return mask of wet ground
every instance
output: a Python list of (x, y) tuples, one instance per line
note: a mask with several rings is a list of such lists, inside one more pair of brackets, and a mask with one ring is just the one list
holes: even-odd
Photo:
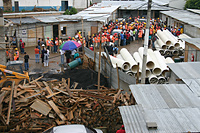
[[(29, 61), (29, 72), (43, 72), (54, 71), (58, 71), (58, 73), (61, 69), (59, 65), (61, 63), (60, 54), (61, 53), (50, 53), (49, 64), (49, 66), (48, 67), (44, 67), (42, 63), (41, 62), (41, 57), (40, 59), (40, 63), (35, 63), (35, 53), (34, 51), (35, 47), (29, 47), (25, 48), (25, 53), (26, 51), (30, 58)], [(140, 42), (136, 41), (132, 41), (134, 42), (131, 42), (131, 44), (125, 46), (121, 46), (120, 45), (119, 50), (122, 48), (127, 48), (128, 50), (131, 54), (131, 55), (138, 50), (139, 47), (141, 47), (143, 42), (139, 41)], [(25, 55), (21, 54), (20, 53), (20, 58), (18, 59), (23, 60), (23, 56)], [(67, 59), (63, 60), (66, 61), (66, 60)]]

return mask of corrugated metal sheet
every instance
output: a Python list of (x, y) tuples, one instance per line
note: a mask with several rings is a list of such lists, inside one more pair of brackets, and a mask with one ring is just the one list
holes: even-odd
[(199, 97), (200, 97), (200, 79), (182, 79), (185, 84), (190, 88), (193, 93)]
[[(142, 105), (135, 105), (131, 106), (123, 106), (119, 107), (120, 111), (123, 121), (123, 123), (125, 127), (126, 133), (145, 133), (149, 132), (156, 133), (154, 132), (162, 133), (183, 132), (188, 132), (188, 131), (192, 132), (196, 132), (200, 131), (200, 112), (199, 108), (183, 108), (163, 109), (144, 109), (143, 110)], [(146, 122), (156, 122), (157, 126), (157, 129), (148, 129), (146, 125)]]
[(21, 24), (26, 24), (39, 23), (40, 21), (33, 18), (20, 18), (22, 19), (18, 18), (10, 18), (9, 20), (13, 22), (15, 24), (20, 24), (20, 20), (21, 22)]
[(135, 99), (137, 104), (142, 104), (142, 106), (146, 109), (162, 109), (177, 108), (196, 107), (200, 107), (200, 99), (198, 99), (190, 89), (184, 84), (167, 84), (163, 85), (130, 85), (130, 88)]
[[(123, 10), (147, 10), (147, 2), (145, 1), (101, 1), (103, 2), (98, 4), (100, 7), (100, 5), (103, 6), (120, 6), (120, 9)], [(168, 10), (172, 9), (172, 8), (164, 6), (158, 4), (153, 2), (152, 5), (151, 11), (152, 10)]]
[(200, 72), (199, 65), (200, 67), (200, 62), (183, 62), (181, 63), (169, 63), (167, 64), (170, 69), (181, 79), (193, 79), (200, 78)]
[(172, 11), (161, 11), (161, 13), (171, 17), (175, 19), (184, 22), (182, 23), (186, 23), (194, 26), (200, 28), (200, 15), (184, 10), (176, 10)]
[(200, 49), (200, 38), (185, 38), (181, 39), (183, 40), (191, 44), (192, 44)]

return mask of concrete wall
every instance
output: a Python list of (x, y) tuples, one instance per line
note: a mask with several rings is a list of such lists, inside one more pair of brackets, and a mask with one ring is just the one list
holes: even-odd
[(68, 0), (68, 4), (69, 6), (74, 7), (78, 9), (83, 9), (88, 7), (89, 5), (90, 7), (90, 1), (92, 0)]

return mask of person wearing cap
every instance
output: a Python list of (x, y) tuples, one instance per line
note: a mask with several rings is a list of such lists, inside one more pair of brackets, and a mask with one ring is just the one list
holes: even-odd
[(19, 53), (18, 48), (15, 48), (14, 59), (14, 61), (19, 60)]
[(44, 63), (44, 53), (46, 49), (44, 44), (42, 44), (42, 49), (41, 53), (42, 63)]
[(50, 50), (49, 51), (53, 53), (54, 51), (54, 42), (53, 38), (51, 38), (50, 45)]
[(57, 49), (59, 44), (58, 37), (56, 37), (54, 47), (54, 53), (57, 53), (58, 49)]
[(116, 133), (125, 133), (124, 125), (123, 124), (119, 130), (118, 129)]
[(179, 36), (181, 33), (179, 28), (177, 32), (176, 31), (176, 36)]
[(49, 52), (50, 54), (48, 47), (47, 50), (44, 51), (44, 66), (48, 66), (49, 62)]

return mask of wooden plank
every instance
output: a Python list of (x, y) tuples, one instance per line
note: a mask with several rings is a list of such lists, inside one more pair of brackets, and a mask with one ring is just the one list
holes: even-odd
[(14, 98), (18, 97), (17, 96), (17, 86), (15, 86), (14, 91)]
[(3, 100), (5, 97), (9, 92), (7, 91), (3, 91), (0, 95), (0, 104), (2, 104)]
[(37, 93), (33, 94), (30, 96), (25, 97), (24, 99), (28, 99), (36, 96), (41, 95), (41, 94), (43, 91), (44, 90), (41, 91)]
[(10, 115), (12, 103), (13, 97), (13, 93), (15, 85), (15, 81), (12, 82), (12, 87), (10, 95), (9, 107), (8, 108), (7, 119), (6, 124), (9, 125), (10, 119)]
[(16, 94), (16, 97), (28, 91), (24, 90), (23, 90), (21, 91)]
[(53, 89), (63, 93), (64, 94), (68, 96), (69, 96), (69, 94), (63, 90), (60, 89), (62, 88), (59, 89), (55, 87), (53, 87)]
[(20, 84), (17, 86), (21, 88), (21, 89), (32, 88), (36, 88), (38, 86), (35, 85), (23, 86)]
[(69, 86), (67, 84), (65, 79), (63, 77), (62, 79), (64, 87), (67, 89), (67, 93), (68, 92), (70, 97), (73, 97), (72, 92), (70, 90)]
[(47, 102), (49, 103), (49, 104), (60, 118), (64, 121), (67, 120), (65, 117), (60, 111), (53, 101), (52, 100)]
[(79, 92), (80, 95), (85, 96), (97, 98), (102, 99), (109, 100), (113, 100), (113, 97), (109, 96), (103, 96), (91, 94), (83, 93), (84, 92)]
[(35, 84), (42, 90), (42, 88), (40, 84), (36, 81), (35, 80)]
[[(5, 91), (9, 91), (13, 88), (5, 87), (4, 87), (0, 90)], [(22, 89), (18, 88), (17, 87), (17, 91), (20, 91)]]
[(42, 76), (30, 82), (31, 83), (32, 83), (36, 82), (42, 78), (44, 77)]
[(68, 78), (68, 87), (70, 90), (70, 78)]
[(50, 95), (46, 96), (46, 98), (51, 98), (51, 97), (60, 93), (62, 93), (60, 91), (55, 93), (54, 93)]
[(119, 96), (121, 92), (121, 90), (120, 88), (118, 92), (114, 97), (113, 103), (115, 103)]
[(48, 104), (42, 101), (43, 100), (35, 99), (34, 103), (33, 103), (30, 107), (39, 112), (45, 115), (46, 116), (47, 116), (51, 109)]

